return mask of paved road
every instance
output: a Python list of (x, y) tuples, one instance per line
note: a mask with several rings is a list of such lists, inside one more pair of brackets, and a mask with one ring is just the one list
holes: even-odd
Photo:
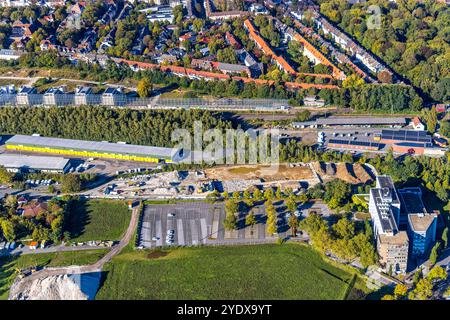
[(15, 280), (20, 282), (15, 282), (11, 288), (9, 297), (15, 296), (19, 292), (23, 291), (23, 287), (28, 283), (37, 279), (50, 276), (87, 273), (95, 272), (99, 272), (107, 262), (108, 262), (126, 246), (127, 246), (133, 235), (139, 219), (139, 206), (135, 206), (132, 213), (130, 223), (124, 235), (118, 244), (111, 249), (107, 254), (94, 264), (83, 266), (74, 266), (44, 269), (36, 272), (33, 274), (20, 280)]
[(59, 245), (57, 246), (51, 246), (44, 249), (30, 249), (29, 247), (17, 248), (9, 252), (10, 255), (15, 255), (42, 254), (47, 253), (62, 252), (67, 252), (80, 251), (91, 250), (106, 249), (110, 249), (109, 247), (99, 246), (90, 246), (86, 245), (80, 246), (69, 246)]

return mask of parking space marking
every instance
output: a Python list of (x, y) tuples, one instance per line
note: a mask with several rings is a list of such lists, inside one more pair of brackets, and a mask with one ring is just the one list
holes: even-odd
[(178, 245), (185, 245), (184, 233), (183, 228), (183, 221), (182, 219), (178, 219), (177, 222), (177, 229), (178, 241)]
[(190, 221), (191, 231), (192, 241), (192, 245), (197, 245), (198, 243), (198, 231), (196, 223), (196, 220), (191, 219)]
[(160, 219), (157, 219), (156, 222), (156, 236), (159, 237), (159, 238), (156, 243), (157, 246), (162, 246), (163, 237), (162, 230), (162, 223)]
[(206, 220), (207, 219), (203, 218), (200, 220), (201, 232), (201, 239), (202, 243), (206, 243), (207, 233)]
[(211, 238), (216, 239), (217, 239), (218, 235), (219, 228), (220, 212), (218, 213), (215, 211), (213, 214), (213, 220), (212, 227)]

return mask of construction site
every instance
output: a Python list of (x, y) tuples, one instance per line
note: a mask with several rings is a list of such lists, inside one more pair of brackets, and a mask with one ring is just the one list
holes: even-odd
[(274, 188), (279, 187), (283, 191), (289, 188), (294, 192), (300, 192), (311, 186), (338, 178), (348, 183), (357, 185), (368, 183), (373, 180), (374, 174), (369, 166), (359, 164), (312, 162), (314, 163), (281, 164), (272, 166), (268, 165), (245, 165), (216, 167), (203, 170), (182, 171), (160, 172), (141, 174), (126, 178), (122, 177), (114, 180), (106, 186), (94, 189), (89, 196), (96, 197), (119, 198), (137, 197), (166, 199), (171, 198), (202, 199), (215, 190), (219, 192), (241, 192), (247, 190)]

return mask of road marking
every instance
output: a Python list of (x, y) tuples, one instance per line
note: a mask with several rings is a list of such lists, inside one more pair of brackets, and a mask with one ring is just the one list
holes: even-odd
[(214, 211), (213, 216), (213, 220), (212, 229), (211, 238), (216, 239), (217, 239), (218, 235), (219, 228), (220, 212), (218, 215), (216, 211)]
[(198, 243), (198, 232), (196, 224), (196, 220), (190, 220), (191, 229), (192, 243), (193, 245), (197, 245)]
[(200, 220), (201, 232), (201, 239), (203, 243), (206, 243), (207, 233), (206, 220), (207, 219), (203, 218)]
[(183, 228), (183, 221), (182, 219), (178, 219), (177, 222), (177, 229), (178, 241), (178, 245), (185, 245), (185, 242)]
[(156, 244), (158, 246), (162, 246), (163, 237), (162, 232), (162, 224), (161, 220), (158, 219), (156, 222), (156, 236), (159, 237)]

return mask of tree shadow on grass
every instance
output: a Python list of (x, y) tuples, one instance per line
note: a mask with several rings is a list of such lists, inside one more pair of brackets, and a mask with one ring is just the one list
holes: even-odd
[(90, 223), (90, 216), (87, 204), (87, 200), (83, 199), (78, 200), (72, 202), (70, 206), (69, 211), (69, 216), (68, 223), (66, 226), (66, 230), (69, 231), (72, 239), (76, 238), (80, 236), (84, 233), (86, 225)]
[(366, 296), (366, 300), (381, 300), (382, 297), (387, 294), (391, 294), (392, 295), (394, 291), (393, 287), (388, 286), (384, 286), (379, 289), (375, 291), (370, 293)]

